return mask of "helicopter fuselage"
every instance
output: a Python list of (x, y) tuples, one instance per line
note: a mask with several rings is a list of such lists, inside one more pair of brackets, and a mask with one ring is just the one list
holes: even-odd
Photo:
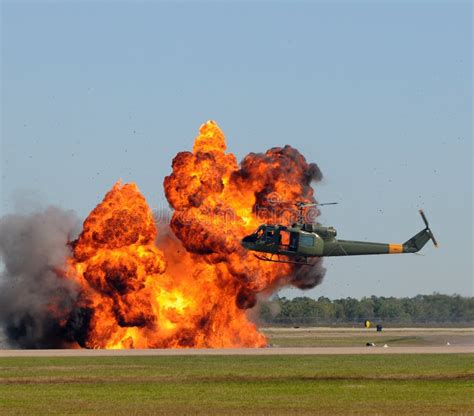
[[(306, 259), (310, 257), (341, 256), (412, 253), (417, 252), (431, 239), (436, 242), (426, 220), (424, 214), (420, 212), (427, 227), (421, 231), (403, 244), (394, 244), (336, 239), (337, 233), (333, 227), (324, 227), (317, 224), (304, 224), (296, 223), (291, 226), (263, 224), (252, 234), (243, 238), (241, 244), (246, 249), (267, 254), (292, 258)], [(275, 261), (281, 261), (266, 257), (256, 256), (262, 260)], [(286, 262), (295, 262), (293, 261), (282, 261)]]

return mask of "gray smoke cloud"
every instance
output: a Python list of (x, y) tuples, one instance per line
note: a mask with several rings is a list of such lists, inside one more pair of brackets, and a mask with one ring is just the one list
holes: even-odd
[(291, 281), (291, 285), (303, 290), (311, 289), (318, 285), (322, 283), (323, 280), (326, 273), (326, 269), (323, 265), (323, 258), (309, 258), (308, 261), (310, 265), (299, 266), (292, 277)]
[(78, 291), (74, 284), (61, 276), (61, 270), (64, 270), (65, 261), (70, 252), (68, 244), (73, 238), (78, 221), (73, 212), (50, 207), (41, 212), (26, 215), (12, 214), (0, 218), (0, 262), (4, 264), (0, 269), (0, 332), (4, 332), (9, 346), (25, 348), (51, 348), (64, 346), (66, 337), (64, 326), (59, 323), (68, 318), (74, 306)]

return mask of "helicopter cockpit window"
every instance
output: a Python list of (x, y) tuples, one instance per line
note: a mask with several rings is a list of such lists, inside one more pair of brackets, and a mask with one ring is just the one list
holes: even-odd
[(312, 247), (314, 244), (314, 238), (312, 235), (302, 234), (301, 233), (299, 240), (301, 246)]

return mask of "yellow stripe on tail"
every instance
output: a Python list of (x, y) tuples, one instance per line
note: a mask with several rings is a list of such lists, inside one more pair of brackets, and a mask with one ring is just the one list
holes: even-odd
[(389, 254), (396, 254), (403, 253), (403, 245), (401, 244), (389, 244)]

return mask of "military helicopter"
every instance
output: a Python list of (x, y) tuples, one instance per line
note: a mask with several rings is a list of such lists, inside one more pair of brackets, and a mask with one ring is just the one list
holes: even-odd
[(402, 244), (391, 244), (359, 241), (341, 240), (336, 239), (337, 233), (336, 229), (332, 227), (325, 227), (318, 224), (304, 222), (304, 209), (311, 206), (332, 205), (337, 203), (328, 203), (324, 204), (297, 202), (298, 214), (297, 222), (291, 226), (263, 224), (252, 234), (242, 238), (241, 245), (248, 250), (266, 254), (253, 254), (259, 259), (265, 261), (303, 265), (311, 265), (308, 259), (312, 257), (339, 256), (382, 254), (417, 253), (431, 239), (434, 245), (439, 246), (430, 228), (423, 210), (419, 211), (425, 225), (424, 229)]

